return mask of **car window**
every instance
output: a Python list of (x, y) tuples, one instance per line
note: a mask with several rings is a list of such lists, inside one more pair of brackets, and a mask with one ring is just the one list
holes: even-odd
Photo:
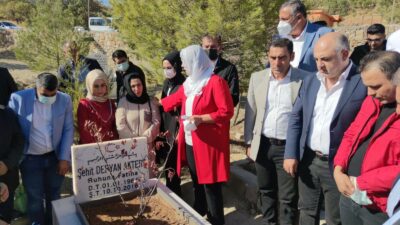
[(6, 26), (10, 26), (14, 27), (17, 26), (9, 22), (3, 22)]
[(90, 21), (90, 25), (100, 26), (104, 26), (106, 25), (106, 21), (103, 19), (91, 19)]

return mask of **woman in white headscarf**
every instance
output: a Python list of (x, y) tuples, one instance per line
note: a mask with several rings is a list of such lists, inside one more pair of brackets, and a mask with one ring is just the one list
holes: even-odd
[(233, 105), (228, 86), (225, 80), (216, 75), (213, 75), (213, 65), (208, 56), (200, 46), (193, 45), (181, 50), (182, 65), (188, 77), (181, 88), (175, 93), (161, 100), (161, 103), (165, 111), (171, 111), (181, 106), (181, 110), (180, 129), (178, 135), (178, 146), (177, 173), (180, 175), (181, 166), (188, 165), (190, 170), (193, 182), (195, 198), (194, 209), (202, 215), (207, 213), (209, 221), (213, 224), (224, 224), (223, 204), (222, 197), (221, 183), (226, 182), (229, 177), (229, 130), (230, 120), (233, 115)]
[[(116, 129), (115, 116), (116, 107), (113, 101), (108, 98), (109, 86), (108, 78), (104, 72), (98, 69), (96, 69), (89, 72), (86, 78), (86, 84), (87, 94), (86, 98), (80, 100), (78, 107), (77, 114), (79, 137), (80, 135), (79, 143), (81, 144), (94, 143), (98, 141), (109, 141), (118, 139), (118, 134)], [(93, 133), (94, 130), (90, 128), (96, 125), (97, 134)]]

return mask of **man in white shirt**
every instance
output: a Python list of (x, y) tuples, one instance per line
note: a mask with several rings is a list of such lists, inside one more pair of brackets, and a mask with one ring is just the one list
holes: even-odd
[(279, 23), (277, 28), (280, 36), (283, 37), (288, 38), (293, 41), (294, 51), (294, 60), (290, 63), (293, 67), (305, 70), (311, 72), (317, 72), (317, 67), (314, 58), (313, 53), (313, 49), (315, 44), (320, 37), (329, 32), (334, 31), (330, 28), (311, 23), (307, 21), (307, 12), (306, 8), (303, 3), (299, 0), (289, 0), (282, 4), (279, 11)]
[[(294, 224), (297, 212), (297, 179), (288, 175), (283, 169), (283, 157), (289, 116), (301, 85), (302, 80), (306, 76), (313, 76), (302, 70), (293, 68), (290, 64), (294, 57), (293, 48), (293, 43), (289, 40), (285, 38), (274, 40), (270, 46), (268, 58), (271, 67), (261, 71), (253, 73), (250, 79), (245, 115), (245, 140), (248, 145), (247, 153), (250, 158), (255, 161), (263, 219), (266, 224)], [(275, 212), (278, 204), (279, 198), (279, 213)], [(280, 217), (278, 222), (278, 213)]]
[(386, 50), (391, 51), (396, 51), (400, 53), (400, 30), (398, 30), (396, 31), (390, 35), (387, 41)]
[(341, 224), (338, 205), (340, 195), (332, 175), (332, 162), (344, 133), (355, 117), (367, 93), (355, 66), (349, 59), (349, 43), (347, 37), (338, 33), (328, 33), (318, 40), (314, 49), (314, 54), (318, 70), (317, 74), (305, 78), (290, 116), (285, 151), (284, 169), (292, 176), (299, 175), (299, 197), (300, 225), (319, 224), (319, 202), (323, 192), (325, 199), (325, 217), (328, 224)]
[(22, 129), (26, 142), (24, 150), (23, 160), (20, 164), (20, 170), (24, 186), (27, 193), (28, 201), (28, 214), (31, 224), (38, 224), (42, 225), (51, 224), (52, 214), (51, 205), (51, 201), (55, 200), (60, 198), (60, 189), (64, 179), (65, 174), (69, 171), (70, 163), (70, 149), (73, 142), (74, 134), (72, 104), (70, 96), (64, 93), (57, 91), (58, 81), (55, 75), (48, 73), (43, 73), (37, 76), (36, 88), (26, 89), (12, 94), (9, 102), (9, 106), (18, 115), (19, 123)]

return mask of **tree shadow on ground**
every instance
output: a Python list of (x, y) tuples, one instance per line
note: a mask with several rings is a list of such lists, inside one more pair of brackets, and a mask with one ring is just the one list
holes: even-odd
[(8, 49), (0, 49), (0, 58), (5, 59), (16, 59), (15, 53), (12, 50)]
[(26, 70), (30, 68), (28, 66), (24, 64), (14, 63), (10, 63), (0, 62), (0, 67), (2, 67), (6, 68), (10, 70)]

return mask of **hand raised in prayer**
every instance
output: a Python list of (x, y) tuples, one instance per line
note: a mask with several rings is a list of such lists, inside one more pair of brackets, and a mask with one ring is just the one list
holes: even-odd
[(5, 175), (7, 173), (8, 169), (8, 168), (4, 162), (2, 161), (0, 161), (0, 176)]
[(203, 118), (202, 115), (192, 115), (191, 117), (190, 115), (189, 121), (195, 124), (196, 126), (196, 127), (203, 122)]
[(4, 202), (7, 201), (8, 197), (9, 197), (9, 193), (7, 185), (4, 183), (0, 183), (0, 202)]
[(156, 141), (155, 145), (155, 149), (158, 150), (159, 150), (164, 146), (164, 142), (162, 141)]

